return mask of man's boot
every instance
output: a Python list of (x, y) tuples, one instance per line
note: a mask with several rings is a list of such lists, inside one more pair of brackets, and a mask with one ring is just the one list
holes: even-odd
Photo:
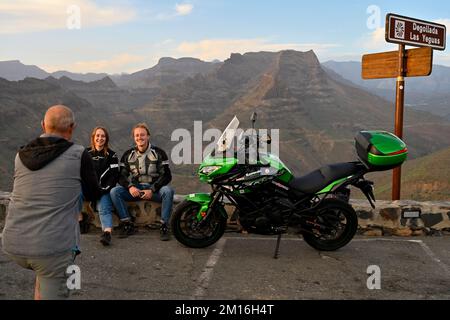
[(125, 238), (136, 233), (137, 231), (136, 227), (134, 225), (131, 221), (124, 221), (122, 224), (122, 229), (119, 235), (119, 238)]
[(163, 223), (160, 229), (160, 240), (162, 241), (166, 241), (170, 240), (169, 230), (167, 224)]

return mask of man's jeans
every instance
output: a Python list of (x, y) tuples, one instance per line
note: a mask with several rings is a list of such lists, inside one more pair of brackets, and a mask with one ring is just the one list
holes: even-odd
[[(97, 201), (97, 211), (99, 212), (99, 216), (103, 231), (106, 228), (112, 228), (113, 226), (113, 204), (111, 198), (110, 193), (108, 193), (101, 196), (100, 200)], [(128, 220), (128, 215), (124, 215), (123, 213), (119, 212), (118, 211), (119, 218), (121, 221)]]
[[(126, 217), (126, 219), (130, 219), (130, 216), (128, 212), (126, 202), (135, 201), (140, 201), (144, 200), (138, 197), (135, 198), (129, 193), (128, 189), (121, 186), (117, 186), (112, 189), (110, 193), (112, 201), (120, 217)], [(169, 222), (173, 204), (174, 191), (172, 187), (165, 185), (157, 192), (152, 195), (151, 201), (159, 202), (162, 203), (161, 218), (164, 224), (168, 224)], [(140, 184), (135, 187), (141, 190), (149, 190), (152, 186), (149, 184)]]

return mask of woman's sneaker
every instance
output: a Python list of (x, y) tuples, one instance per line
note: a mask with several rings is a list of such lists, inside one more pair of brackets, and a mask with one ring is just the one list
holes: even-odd
[(109, 232), (103, 232), (102, 236), (101, 237), (100, 242), (105, 246), (109, 246), (111, 243), (111, 233)]

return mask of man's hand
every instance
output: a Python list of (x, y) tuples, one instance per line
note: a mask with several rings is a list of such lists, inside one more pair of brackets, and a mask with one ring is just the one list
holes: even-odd
[(140, 191), (144, 193), (141, 197), (142, 199), (147, 200), (151, 200), (153, 194), (152, 190), (142, 190)]
[(129, 189), (130, 194), (134, 197), (136, 197), (134, 198), (140, 197), (140, 191), (142, 190), (140, 190), (134, 186), (131, 186)]

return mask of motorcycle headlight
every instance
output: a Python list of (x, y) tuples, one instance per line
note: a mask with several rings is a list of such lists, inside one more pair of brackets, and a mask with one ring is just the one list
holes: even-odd
[(220, 166), (207, 166), (205, 167), (200, 170), (200, 173), (207, 175), (208, 175), (220, 168)]

